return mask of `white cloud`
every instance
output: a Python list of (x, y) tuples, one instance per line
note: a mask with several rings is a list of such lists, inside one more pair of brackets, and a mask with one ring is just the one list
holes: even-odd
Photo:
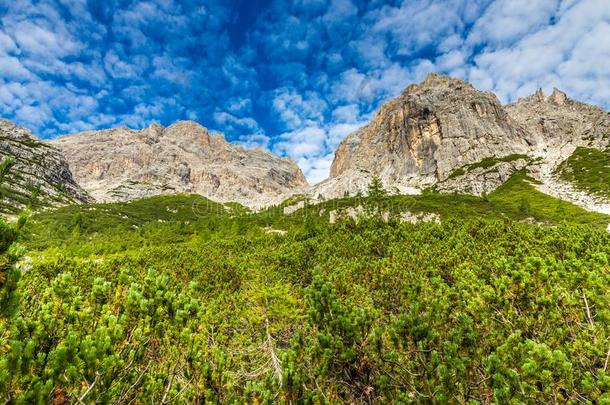
[(11, 37), (4, 33), (0, 31), (0, 55), (6, 55), (10, 53), (15, 52), (19, 49)]
[(39, 26), (29, 21), (23, 21), (16, 24), (13, 28), (13, 34), (16, 42), (21, 50), (37, 57), (47, 58), (50, 54), (56, 57), (60, 57), (73, 54), (81, 48), (81, 45), (68, 36), (56, 33)]
[(227, 101), (229, 102), (227, 107), (230, 112), (235, 114), (246, 113), (251, 112), (252, 108), (252, 100), (247, 98), (234, 98)]
[(396, 63), (393, 63), (383, 68), (369, 71), (365, 73), (359, 71), (353, 68), (343, 72), (333, 84), (329, 96), (336, 103), (371, 103), (377, 100), (396, 96), (401, 93), (412, 80), (413, 76), (413, 71)]
[(326, 136), (326, 131), (322, 128), (317, 126), (303, 128), (289, 132), (284, 133), (279, 136), (280, 141), (273, 146), (274, 152), (289, 156), (295, 160), (299, 160), (303, 158), (314, 157), (319, 156), (324, 151)]
[(443, 2), (430, 0), (420, 0), (416, 1), (404, 0), (400, 6), (385, 6), (372, 11), (367, 15), (367, 19), (372, 21), (372, 32), (389, 36), (396, 47), (398, 55), (413, 55), (427, 47), (434, 46), (442, 39), (453, 35), (462, 31), (469, 19), (479, 14), (483, 6), (484, 1), (461, 0), (448, 0)]
[(332, 22), (342, 20), (356, 15), (358, 11), (357, 7), (353, 4), (351, 0), (330, 0), (330, 4), (327, 12), (323, 18), (326, 21)]
[(11, 56), (0, 56), (0, 77), (12, 80), (21, 81), (36, 78), (27, 68), (25, 68), (22, 64), (18, 58)]
[[(610, 71), (605, 67), (610, 66), (610, 47), (607, 40), (609, 32), (610, 10), (605, 0), (582, 0), (566, 8), (561, 7), (553, 25), (548, 24), (519, 38), (509, 47), (485, 51), (475, 58), (476, 66), (470, 68), (469, 78), (482, 85), (484, 89), (495, 91), (503, 101), (510, 101), (527, 94), (539, 87), (547, 88), (554, 87), (562, 88), (575, 98), (592, 101), (602, 105), (610, 106)], [(487, 14), (484, 18), (490, 18)]]
[(232, 132), (239, 131), (245, 129), (254, 133), (260, 132), (261, 130), (258, 124), (254, 119), (247, 117), (243, 117), (241, 118), (226, 112), (218, 111), (214, 113), (214, 119), (223, 129), (223, 130)]
[(335, 150), (341, 141), (347, 136), (358, 130), (362, 126), (366, 125), (366, 120), (361, 122), (353, 123), (348, 123), (332, 124), (329, 126), (327, 142), (328, 146), (330, 150)]
[(250, 135), (240, 135), (237, 140), (236, 143), (241, 146), (250, 149), (258, 148), (269, 149), (271, 139), (269, 136), (262, 134), (252, 134)]
[(332, 152), (328, 154), (307, 159), (300, 159), (296, 161), (306, 177), (310, 185), (314, 185), (328, 178), (328, 176), (334, 155)]
[(316, 93), (309, 91), (301, 94), (292, 88), (281, 88), (276, 91), (272, 103), (273, 109), (288, 129), (294, 129), (309, 125), (314, 122), (322, 122), (324, 119), (324, 113), (327, 107), (326, 102)]
[(37, 106), (37, 107), (26, 105), (16, 110), (15, 117), (21, 121), (31, 126), (35, 127), (44, 125), (49, 122), (52, 118), (52, 111), (46, 106)]
[(484, 43), (494, 47), (511, 44), (515, 41), (530, 33), (539, 29), (547, 24), (561, 2), (560, 0), (496, 0), (486, 9), (484, 14), (477, 20), (468, 39), (471, 44)]
[(360, 113), (359, 105), (355, 104), (346, 105), (340, 106), (335, 109), (332, 114), (332, 120), (335, 122), (346, 123), (353, 122), (357, 121)]
[(136, 56), (131, 63), (124, 61), (113, 49), (104, 55), (104, 66), (109, 75), (116, 79), (134, 79), (142, 75), (147, 66), (148, 60), (142, 56)]

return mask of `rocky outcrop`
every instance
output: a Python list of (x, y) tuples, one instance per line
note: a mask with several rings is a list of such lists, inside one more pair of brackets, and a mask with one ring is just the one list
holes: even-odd
[(451, 193), (468, 194), (480, 196), (490, 193), (503, 184), (515, 173), (526, 168), (532, 164), (532, 159), (521, 158), (506, 162), (499, 162), (490, 167), (480, 167), (469, 170), (464, 170), (462, 174), (457, 175), (454, 177), (451, 176), (444, 181), (440, 182), (436, 185), (436, 190), (443, 193)]
[(77, 185), (73, 178), (67, 162), (58, 150), (34, 137), (30, 131), (9, 121), (0, 119), (0, 159), (4, 162), (12, 162), (3, 174), (0, 184), (0, 212), (5, 215), (15, 213), (27, 207), (38, 208), (76, 203), (86, 202), (91, 200), (85, 191)]
[(555, 88), (551, 95), (546, 96), (541, 89), (531, 96), (523, 98), (514, 103), (507, 105), (506, 109), (512, 119), (527, 130), (536, 140), (536, 147), (529, 152), (531, 156), (538, 157), (538, 164), (530, 168), (530, 175), (539, 181), (538, 189), (557, 198), (563, 199), (590, 210), (610, 214), (610, 203), (578, 190), (570, 184), (559, 179), (556, 170), (561, 163), (570, 157), (578, 147), (586, 147), (604, 150), (610, 147), (610, 113), (596, 106), (583, 103), (571, 99), (563, 92)]
[[(431, 74), (421, 84), (408, 86), (401, 96), (384, 105), (369, 124), (345, 138), (336, 151), (329, 179), (315, 186), (310, 195), (322, 199), (334, 198), (363, 191), (373, 177), (379, 177), (387, 189), (411, 194), (433, 185), (440, 192), (459, 192), (479, 195), (493, 191), (517, 171), (526, 169), (532, 177), (540, 181), (539, 189), (557, 197), (569, 200), (587, 208), (606, 212), (604, 207), (595, 208), (595, 202), (583, 202), (582, 196), (565, 192), (567, 186), (559, 182), (554, 171), (560, 163), (569, 157), (579, 145), (605, 150), (610, 144), (610, 115), (602, 109), (572, 100), (564, 93), (556, 89), (549, 97), (541, 91), (504, 107), (492, 93), (479, 91), (469, 84), (457, 79)], [(490, 159), (496, 161), (492, 166), (476, 164)], [(501, 160), (511, 156), (523, 156), (525, 159)], [(464, 172), (463, 167), (474, 167)]]
[(430, 75), (422, 84), (409, 86), (400, 97), (384, 105), (376, 115), (372, 122), (344, 140), (337, 149), (331, 169), (331, 178), (341, 177), (344, 173), (356, 170), (365, 171), (381, 178), (384, 183), (399, 187), (424, 187), (445, 179), (456, 168), (479, 161), (485, 157), (525, 153), (532, 147), (535, 141), (527, 131), (513, 121), (494, 94), (478, 91), (468, 83), (444, 76)]
[(506, 106), (506, 110), (512, 119), (527, 130), (536, 140), (536, 151), (540, 154), (547, 153), (563, 155), (571, 153), (575, 147), (587, 145), (602, 147), (606, 147), (610, 139), (610, 114), (599, 107), (572, 100), (562, 91), (554, 89), (553, 93), (547, 97), (542, 90), (538, 90), (534, 95), (520, 99), (516, 102)]
[(377, 208), (366, 208), (361, 205), (354, 207), (347, 207), (340, 209), (333, 210), (329, 212), (329, 223), (333, 224), (343, 220), (353, 220), (357, 222), (363, 219), (377, 218), (389, 223), (390, 219), (395, 219), (402, 223), (406, 222), (414, 224), (422, 222), (427, 222), (441, 224), (441, 218), (439, 214), (430, 212), (415, 212), (407, 211), (393, 214), (389, 211), (384, 211)]
[(123, 128), (89, 132), (60, 137), (49, 143), (64, 152), (77, 182), (98, 201), (120, 201), (160, 194), (183, 192), (199, 194), (216, 201), (235, 201), (250, 207), (259, 207), (279, 202), (287, 195), (308, 186), (306, 180), (298, 166), (291, 160), (278, 157), (261, 149), (249, 150), (228, 143), (222, 135), (211, 135), (206, 128), (192, 121), (183, 121), (166, 128), (156, 124), (139, 131)]

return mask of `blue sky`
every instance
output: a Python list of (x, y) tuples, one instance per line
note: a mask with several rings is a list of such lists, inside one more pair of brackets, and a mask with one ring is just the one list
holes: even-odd
[(382, 103), (400, 94), (409, 83), (421, 81), (429, 72), (445, 73), (468, 80), (480, 89), (495, 91), (504, 103), (532, 93), (538, 88), (560, 87), (572, 97), (608, 108), (610, 101), (610, 3), (606, 0), (370, 0), (273, 0), (197, 1), (156, 0), (142, 1), (116, 0), (0, 0), (0, 116), (30, 128), (42, 139), (80, 131), (122, 126), (140, 129), (156, 121), (166, 126), (180, 119), (192, 119), (248, 147), (260, 146), (296, 160), (312, 184), (326, 177), (335, 148), (342, 138), (367, 122)]

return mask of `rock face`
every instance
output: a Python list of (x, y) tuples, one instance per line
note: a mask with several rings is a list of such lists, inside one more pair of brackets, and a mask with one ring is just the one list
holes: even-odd
[(479, 161), (488, 156), (526, 153), (535, 141), (528, 132), (514, 122), (493, 94), (481, 92), (465, 82), (444, 76), (430, 75), (422, 84), (409, 86), (400, 97), (384, 105), (370, 124), (349, 136), (340, 144), (331, 168), (331, 178), (340, 177), (346, 173), (363, 170), (380, 177), (385, 184), (400, 187), (423, 187), (445, 179), (456, 168)]
[(592, 196), (577, 190), (570, 184), (559, 180), (556, 171), (557, 167), (573, 153), (577, 147), (586, 147), (604, 150), (610, 147), (610, 114), (599, 107), (579, 102), (568, 98), (566, 94), (555, 88), (551, 95), (547, 96), (540, 90), (533, 95), (521, 99), (514, 103), (507, 105), (506, 109), (513, 120), (529, 131), (536, 140), (536, 147), (530, 151), (530, 155), (540, 158), (537, 164), (529, 168), (530, 174), (540, 182), (538, 189), (555, 197), (570, 201), (589, 210), (610, 214), (610, 202)]
[(436, 187), (437, 191), (450, 193), (455, 192), (462, 194), (470, 194), (480, 196), (493, 191), (507, 181), (516, 172), (526, 168), (532, 163), (530, 159), (518, 159), (508, 162), (499, 162), (488, 168), (477, 168), (467, 171), (462, 175), (439, 182)]
[(316, 186), (310, 194), (322, 198), (334, 198), (363, 191), (373, 175), (379, 177), (388, 189), (406, 193), (415, 193), (424, 188), (434, 185), (440, 192), (457, 192), (475, 194), (490, 192), (506, 181), (515, 171), (526, 170), (541, 183), (539, 189), (557, 197), (569, 200), (590, 209), (605, 211), (586, 197), (565, 191), (567, 186), (559, 183), (554, 174), (555, 168), (572, 154), (578, 145), (606, 149), (610, 144), (610, 115), (600, 108), (571, 100), (563, 92), (556, 90), (548, 97), (540, 90), (533, 95), (503, 107), (493, 93), (479, 91), (469, 84), (457, 79), (431, 74), (421, 84), (409, 86), (400, 97), (385, 104), (376, 115), (372, 122), (344, 139), (336, 151), (329, 179)]
[(555, 88), (553, 92), (548, 98), (540, 89), (533, 95), (520, 99), (516, 102), (506, 106), (506, 110), (514, 120), (525, 127), (539, 140), (551, 145), (579, 141), (607, 140), (610, 135), (610, 118), (609, 113), (596, 106), (583, 103), (568, 98), (566, 94)]
[(519, 100), (515, 103), (506, 106), (506, 110), (512, 119), (527, 130), (536, 140), (536, 147), (533, 152), (554, 163), (558, 159), (564, 159), (566, 155), (570, 155), (577, 146), (589, 146), (603, 148), (607, 146), (610, 139), (610, 117), (609, 113), (598, 107), (569, 99), (565, 93), (555, 89), (552, 94), (548, 97), (540, 90), (533, 95)]
[(196, 193), (217, 201), (235, 201), (251, 207), (259, 207), (280, 201), (286, 194), (307, 187), (307, 183), (301, 171), (293, 161), (281, 158), (262, 150), (247, 150), (229, 143), (221, 135), (211, 135), (207, 129), (192, 121), (183, 121), (166, 128), (156, 124), (139, 131), (122, 128), (82, 133), (58, 138), (49, 143), (64, 152), (77, 182), (98, 201), (122, 201), (160, 194), (181, 192)]
[(15, 125), (9, 121), (0, 119), (0, 159), (5, 162), (10, 159), (13, 163), (3, 176), (0, 185), (0, 212), (6, 215), (15, 213), (27, 207), (38, 208), (91, 201), (91, 199), (83, 189), (79, 187), (74, 180), (67, 162), (59, 151), (35, 138), (29, 130)]

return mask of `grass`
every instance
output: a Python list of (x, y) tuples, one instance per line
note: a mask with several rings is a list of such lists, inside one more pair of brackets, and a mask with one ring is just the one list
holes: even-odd
[(117, 251), (129, 246), (135, 247), (153, 244), (157, 241), (171, 242), (172, 238), (183, 240), (189, 235), (198, 234), (198, 222), (211, 218), (212, 222), (225, 221), (232, 209), (221, 204), (213, 202), (199, 195), (178, 194), (157, 196), (121, 203), (69, 205), (36, 213), (30, 220), (26, 228), (25, 239), (26, 244), (35, 249), (44, 249), (54, 246), (66, 246), (72, 244), (88, 244), (97, 241), (115, 245)]
[[(480, 197), (466, 194), (449, 194), (430, 192), (413, 196), (390, 196), (379, 200), (375, 203), (380, 206), (381, 211), (397, 214), (407, 211), (416, 213), (429, 212), (439, 214), (443, 219), (458, 218), (456, 219), (483, 217), (494, 219), (504, 218), (517, 221), (533, 219), (537, 222), (552, 224), (567, 222), (579, 224), (588, 224), (605, 228), (610, 221), (610, 216), (588, 211), (566, 201), (554, 198), (535, 189), (535, 180), (527, 176), (526, 172), (523, 170), (516, 173), (503, 185), (487, 196)], [(329, 201), (319, 205), (307, 207), (311, 214), (319, 213), (322, 209), (326, 214), (331, 210), (370, 204), (370, 199), (353, 197)]]
[(577, 189), (599, 197), (610, 199), (610, 151), (603, 151), (592, 148), (578, 147), (570, 157), (559, 166), (556, 172), (562, 180), (572, 183)]
[(481, 160), (481, 161), (466, 165), (452, 171), (448, 178), (449, 179), (455, 178), (463, 175), (469, 172), (478, 168), (487, 169), (492, 167), (502, 162), (510, 162), (515, 161), (521, 159), (532, 160), (529, 156), (522, 154), (512, 154), (502, 157), (488, 157)]
[(88, 233), (101, 232), (110, 228), (130, 229), (150, 222), (176, 222), (195, 221), (201, 217), (218, 216), (224, 216), (226, 209), (223, 204), (213, 202), (199, 195), (179, 194), (175, 195), (163, 195), (135, 200), (128, 202), (99, 204), (69, 205), (35, 215), (35, 220), (50, 226), (70, 226), (78, 222), (81, 231)]
[[(34, 250), (73, 248), (85, 254), (100, 254), (168, 243), (188, 242), (192, 238), (211, 232), (218, 232), (224, 229), (228, 232), (246, 233), (254, 230), (271, 229), (300, 233), (307, 232), (308, 226), (315, 227), (328, 223), (330, 211), (362, 206), (398, 216), (403, 212), (420, 213), (436, 213), (444, 220), (485, 218), (495, 220), (530, 221), (552, 226), (562, 223), (584, 224), (603, 229), (610, 223), (610, 216), (587, 211), (568, 202), (554, 198), (536, 190), (533, 179), (529, 178), (524, 171), (519, 171), (507, 182), (492, 193), (485, 197), (457, 194), (445, 194), (430, 192), (419, 195), (390, 196), (376, 199), (365, 197), (342, 198), (315, 205), (307, 205), (291, 215), (283, 215), (283, 209), (288, 203), (254, 213), (236, 203), (219, 204), (197, 195), (163, 195), (124, 203), (71, 205), (38, 213), (33, 216), (27, 226), (25, 245)], [(290, 203), (302, 200), (302, 196), (290, 199)]]
[(566, 222), (578, 224), (588, 224), (606, 228), (610, 220), (610, 216), (586, 210), (566, 201), (552, 197), (535, 189), (534, 185), (536, 181), (528, 176), (523, 169), (514, 175), (505, 183), (489, 195), (488, 199), (495, 209), (514, 219), (520, 219), (533, 218), (537, 221), (555, 224), (562, 222)]

